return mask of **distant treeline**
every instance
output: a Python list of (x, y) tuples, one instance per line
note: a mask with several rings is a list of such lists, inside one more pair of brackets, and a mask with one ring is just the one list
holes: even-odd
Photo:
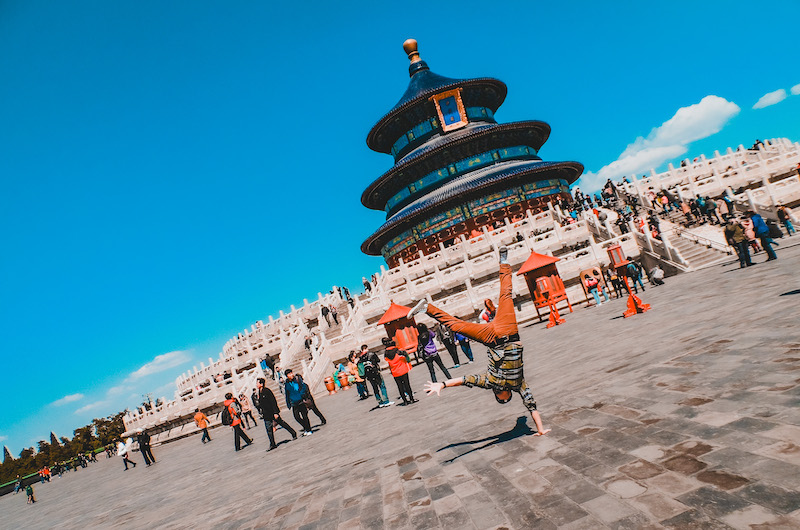
[(117, 441), (125, 430), (123, 419), (126, 411), (107, 417), (93, 420), (90, 424), (75, 430), (72, 440), (65, 437), (58, 438), (51, 432), (49, 443), (43, 440), (38, 442), (38, 452), (32, 447), (22, 450), (18, 458), (13, 458), (8, 449), (4, 447), (4, 459), (0, 469), (0, 485), (16, 480), (17, 474), (22, 477), (37, 472), (45, 466), (51, 467), (57, 463), (69, 461), (80, 453), (88, 453), (102, 448)]

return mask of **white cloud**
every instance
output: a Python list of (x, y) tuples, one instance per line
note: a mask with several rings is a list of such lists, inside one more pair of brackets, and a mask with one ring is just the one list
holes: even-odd
[(74, 414), (78, 415), (101, 407), (109, 404), (109, 402), (104, 400), (90, 403), (76, 410), (75, 410)]
[(152, 398), (157, 399), (163, 397), (167, 399), (167, 400), (172, 399), (176, 388), (174, 381), (170, 381), (152, 391), (154, 397)]
[(639, 137), (625, 149), (621, 155), (614, 161), (595, 172), (586, 172), (581, 177), (579, 183), (583, 190), (591, 192), (600, 189), (607, 179), (619, 180), (624, 176), (645, 172), (687, 152), (687, 145), (694, 141), (708, 137), (718, 132), (735, 116), (740, 112), (740, 108), (734, 103), (714, 95), (710, 95), (705, 97), (698, 103), (681, 108), (668, 120), (658, 127), (652, 129), (646, 138)]
[(753, 109), (759, 109), (774, 105), (786, 99), (787, 95), (786, 91), (784, 89), (780, 89), (775, 91), (768, 93), (764, 95), (753, 105)]
[(107, 396), (118, 396), (133, 389), (132, 387), (124, 383), (119, 385), (109, 388), (107, 392)]
[(67, 395), (51, 403), (51, 405), (56, 406), (60, 406), (80, 400), (84, 398), (84, 395), (80, 393), (75, 394)]
[(0, 436), (0, 442), (6, 441), (9, 438), (6, 436)]
[(800, 84), (797, 84), (790, 89), (790, 91), (792, 95), (800, 95)]
[[(189, 362), (191, 358), (188, 351), (178, 350), (158, 355), (151, 361), (143, 365), (138, 369), (128, 375), (121, 383), (110, 388), (106, 392), (106, 399), (118, 403), (135, 401), (144, 384), (152, 383), (152, 379), (147, 378)], [(170, 382), (157, 390), (155, 398), (162, 397), (161, 392), (165, 392), (171, 397), (173, 392), (168, 392), (169, 388), (174, 390), (174, 383), (170, 378)], [(128, 395), (127, 399), (122, 397)]]
[(150, 375), (164, 371), (168, 369), (173, 368), (190, 361), (190, 357), (186, 351), (178, 351), (170, 352), (156, 356), (153, 360), (147, 363), (131, 374), (125, 381), (137, 380)]

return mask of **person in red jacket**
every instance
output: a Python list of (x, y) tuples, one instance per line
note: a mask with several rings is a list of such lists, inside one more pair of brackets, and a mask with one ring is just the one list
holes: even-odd
[(382, 339), (385, 349), (385, 359), (389, 365), (390, 371), (394, 378), (403, 401), (402, 406), (412, 403), (416, 403), (418, 400), (414, 398), (411, 388), (408, 374), (412, 367), (406, 354), (398, 350), (395, 343), (392, 339), (386, 337)]
[(243, 430), (241, 424), (241, 408), (237, 401), (233, 398), (233, 394), (229, 392), (225, 396), (224, 406), (228, 408), (232, 421), (231, 426), (234, 431), (235, 441), (235, 450), (238, 451), (242, 448), (240, 439), (244, 439), (246, 443), (245, 447), (252, 445), (252, 441)]

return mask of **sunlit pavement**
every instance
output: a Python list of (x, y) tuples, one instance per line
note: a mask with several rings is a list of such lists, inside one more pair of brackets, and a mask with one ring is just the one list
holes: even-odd
[[(29, 507), (23, 494), (0, 497), (0, 526), (7, 528), (520, 528), (752, 528), (800, 528), (800, 309), (800, 236), (782, 240), (778, 261), (766, 263), (763, 253), (754, 258), (760, 264), (741, 271), (737, 262), (667, 279), (667, 284), (639, 294), (653, 310), (628, 319), (621, 318), (626, 300), (614, 300), (600, 307), (563, 313), (567, 323), (550, 330), (537, 323), (522, 327), (527, 375), (550, 435), (533, 437), (533, 425), (518, 396), (500, 406), (485, 389), (447, 388), (439, 399), (421, 393), (429, 372), (423, 364), (412, 371), (412, 384), (420, 403), (377, 410), (374, 398), (360, 402), (354, 389), (316, 400), (329, 421), (311, 436), (294, 441), (279, 429), (280, 448), (268, 453), (263, 423), (249, 430), (255, 445), (236, 453), (229, 427), (211, 430), (212, 442), (203, 446), (198, 435), (153, 449), (158, 464), (146, 468), (139, 453), (132, 456), (140, 465), (125, 472), (120, 458), (109, 459), (35, 488), (39, 502)], [(452, 370), (458, 376), (485, 368), (485, 349), (475, 347), (476, 363)], [(393, 379), (384, 374), (392, 400), (398, 395)], [(283, 417), (296, 426), (288, 410)]]

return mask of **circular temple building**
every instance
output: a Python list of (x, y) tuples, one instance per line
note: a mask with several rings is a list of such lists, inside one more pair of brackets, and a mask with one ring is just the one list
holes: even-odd
[(369, 149), (394, 156), (395, 165), (366, 188), (361, 199), (365, 207), (386, 212), (386, 222), (361, 245), (362, 251), (369, 255), (382, 255), (391, 267), (415, 259), (421, 254), (430, 254), (460, 238), (504, 219), (542, 210), (559, 195), (569, 199), (569, 185), (576, 181), (584, 170), (582, 164), (575, 162), (544, 162), (537, 154), (550, 135), (550, 125), (540, 121), (525, 121), (498, 125), (493, 116), (506, 97), (507, 87), (502, 81), (490, 78), (453, 79), (434, 74), (419, 56), (416, 40), (408, 39), (403, 46), (411, 62), (409, 67), (410, 83), (400, 101), (374, 125), (366, 138)]

